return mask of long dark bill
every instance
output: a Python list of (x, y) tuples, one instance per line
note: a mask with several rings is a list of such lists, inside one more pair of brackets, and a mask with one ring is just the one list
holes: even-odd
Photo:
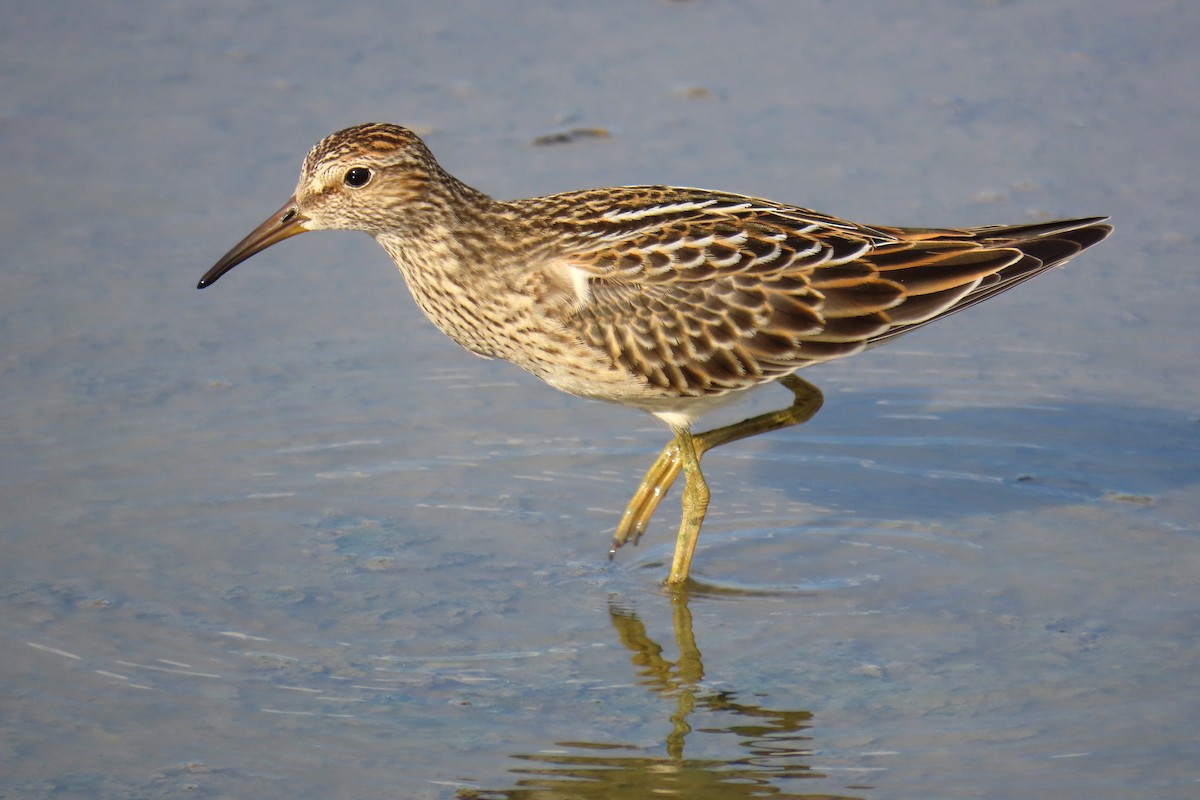
[(197, 288), (202, 289), (214, 283), (224, 274), (257, 253), (277, 243), (307, 230), (304, 224), (307, 220), (299, 212), (296, 199), (293, 195), (283, 206), (236, 245), (215, 264), (199, 281)]

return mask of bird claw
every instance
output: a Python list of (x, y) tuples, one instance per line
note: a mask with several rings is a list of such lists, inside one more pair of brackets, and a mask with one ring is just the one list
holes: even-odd
[(635, 526), (633, 530), (622, 534), (619, 529), (618, 532), (611, 541), (608, 553), (610, 562), (613, 560), (618, 550), (627, 543), (637, 546), (646, 528), (645, 524)]

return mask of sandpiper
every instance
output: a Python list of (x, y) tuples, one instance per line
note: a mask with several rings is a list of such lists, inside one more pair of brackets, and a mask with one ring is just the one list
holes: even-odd
[[(961, 229), (866, 226), (798, 207), (733, 193), (665, 186), (599, 188), (511, 201), (495, 200), (444, 172), (420, 137), (398, 125), (373, 123), (346, 128), (320, 141), (306, 157), (294, 196), (215, 264), (198, 283), (202, 289), (257, 252), (306, 230), (347, 229), (369, 233), (393, 258), (421, 310), (448, 337), (478, 355), (505, 359), (569, 394), (637, 407), (663, 420), (675, 434), (640, 483), (618, 526), (609, 552), (640, 538), (664, 493), (683, 470), (682, 517), (667, 585), (685, 583), (710, 494), (699, 464), (703, 453), (720, 444), (805, 422), (823, 403), (820, 390), (793, 374), (802, 367), (853, 355), (998, 294), (1064, 262), (1110, 235), (1104, 217)], [(703, 413), (744, 390), (777, 381), (794, 393), (790, 407), (695, 435), (691, 426)]]

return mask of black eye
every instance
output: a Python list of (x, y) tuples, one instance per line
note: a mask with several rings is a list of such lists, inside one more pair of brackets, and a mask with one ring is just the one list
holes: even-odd
[(361, 187), (367, 184), (371, 177), (371, 172), (368, 168), (362, 167), (355, 167), (348, 170), (344, 177), (344, 183), (348, 186), (355, 188)]

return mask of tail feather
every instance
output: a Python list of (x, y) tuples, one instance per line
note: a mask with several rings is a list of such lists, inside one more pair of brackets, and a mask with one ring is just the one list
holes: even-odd
[[(896, 317), (901, 323), (868, 340), (867, 347), (873, 347), (936, 320), (973, 306), (1064, 263), (1085, 249), (1105, 239), (1113, 230), (1104, 217), (1087, 218), (1008, 226), (992, 226), (961, 230), (938, 230), (902, 231), (908, 240), (918, 242), (917, 248), (943, 241), (972, 242), (981, 248), (966, 253), (991, 252), (999, 256), (1005, 253), (1012, 254), (1011, 262), (994, 272), (979, 279), (978, 283), (954, 302), (910, 323), (903, 323), (904, 304), (897, 309)], [(912, 309), (934, 306), (931, 302), (918, 303), (922, 298), (918, 295), (909, 302), (918, 304)]]

